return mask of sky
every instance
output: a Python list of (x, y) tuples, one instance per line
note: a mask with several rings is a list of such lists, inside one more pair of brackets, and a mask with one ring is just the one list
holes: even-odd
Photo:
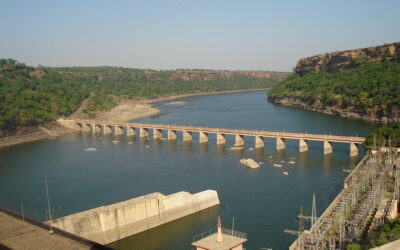
[(213, 69), (246, 70), (291, 71), (300, 58), (333, 51), (365, 47), (400, 41), (400, 0), (240, 0), (53, 0), (0, 0), (0, 58), (12, 58), (32, 66), (117, 66), (154, 69)]

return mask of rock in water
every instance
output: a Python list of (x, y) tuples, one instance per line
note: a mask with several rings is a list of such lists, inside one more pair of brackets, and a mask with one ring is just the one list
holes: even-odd
[(253, 168), (259, 168), (260, 166), (257, 162), (250, 158), (246, 159), (244, 158), (240, 160), (240, 163), (248, 167)]

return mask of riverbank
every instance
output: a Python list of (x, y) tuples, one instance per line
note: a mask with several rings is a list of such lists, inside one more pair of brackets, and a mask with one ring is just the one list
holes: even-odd
[(291, 107), (295, 107), (316, 112), (318, 112), (330, 115), (334, 115), (342, 117), (347, 118), (359, 119), (371, 122), (384, 123), (384, 124), (394, 122), (400, 121), (400, 117), (375, 116), (368, 115), (356, 110), (352, 108), (348, 108), (344, 109), (337, 106), (330, 106), (322, 107), (316, 106), (319, 104), (310, 105), (305, 102), (299, 98), (287, 97), (273, 97), (275, 98), (268, 97), (268, 100), (273, 103)]
[(63, 127), (59, 125), (49, 127), (45, 128), (41, 128), (37, 127), (31, 128), (32, 131), (28, 133), (14, 135), (1, 138), (0, 139), (0, 147), (4, 147), (23, 143), (46, 139), (50, 139), (58, 136), (70, 133), (76, 132), (76, 130), (71, 129)]
[[(236, 93), (243, 92), (248, 92), (268, 90), (268, 88), (263, 88), (261, 89), (253, 89), (237, 90), (223, 91), (205, 92), (170, 96), (151, 99), (131, 100), (124, 100), (118, 105), (109, 111), (101, 112), (97, 114), (94, 120), (125, 122), (136, 119), (156, 114), (160, 112), (160, 110), (152, 106), (152, 103), (177, 99), (195, 96), (212, 95)], [(46, 129), (35, 127), (26, 133), (9, 136), (0, 139), (0, 147), (8, 146), (28, 142), (39, 140), (46, 139), (65, 134), (76, 132), (76, 130), (63, 127), (59, 125), (56, 125), (45, 128)], [(69, 118), (79, 117), (80, 112), (74, 112)], [(82, 110), (82, 105), (85, 105), (86, 101), (84, 101), (78, 110)]]

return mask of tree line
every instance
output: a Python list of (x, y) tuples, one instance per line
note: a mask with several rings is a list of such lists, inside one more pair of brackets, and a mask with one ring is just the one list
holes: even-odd
[(310, 72), (303, 76), (300, 76), (294, 73), (289, 76), (283, 81), (273, 87), (269, 94), (269, 98), (286, 97), (291, 97), (299, 99), (309, 105), (312, 105), (322, 109), (326, 107), (339, 107), (343, 109), (349, 108), (364, 115), (372, 117), (389, 117), (398, 116), (400, 104), (400, 63), (391, 61), (375, 62), (362, 62), (359, 67), (341, 72), (334, 73), (330, 73), (325, 70), (318, 72)]
[(191, 70), (177, 70), (161, 71), (115, 67), (45, 67), (41, 66), (31, 67), (12, 59), (0, 59), (0, 131), (14, 131), (20, 126), (33, 126), (50, 123), (60, 116), (66, 116), (77, 110), (83, 100), (90, 96), (85, 112), (92, 114), (100, 110), (108, 110), (117, 105), (119, 98), (137, 99), (150, 98), (190, 93), (272, 87), (276, 82), (285, 77), (287, 73), (271, 72), (271, 78), (258, 78), (238, 72), (227, 77), (225, 73), (207, 71), (203, 74), (208, 74), (204, 79), (196, 77), (188, 78), (179, 77), (180, 74), (195, 74)]

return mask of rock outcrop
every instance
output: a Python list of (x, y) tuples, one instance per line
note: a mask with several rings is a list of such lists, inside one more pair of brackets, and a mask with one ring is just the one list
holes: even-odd
[(301, 76), (303, 76), (309, 72), (318, 72), (324, 69), (331, 73), (335, 73), (357, 67), (364, 61), (374, 61), (381, 62), (385, 60), (388, 60), (400, 62), (400, 42), (388, 44), (366, 48), (341, 51), (317, 55), (310, 57), (300, 59), (294, 69), (295, 73)]

